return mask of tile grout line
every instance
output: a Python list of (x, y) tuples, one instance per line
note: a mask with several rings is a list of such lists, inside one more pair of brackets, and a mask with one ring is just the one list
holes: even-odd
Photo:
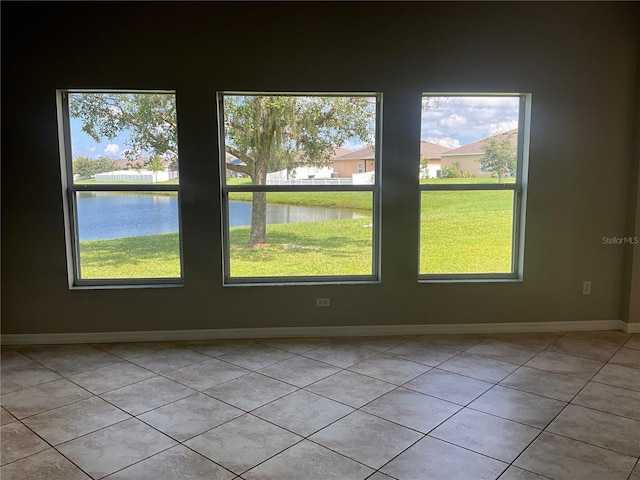
[[(585, 387), (591, 383), (596, 376), (608, 362), (603, 362), (603, 366), (588, 380), (586, 382), (578, 391), (553, 418), (541, 431), (520, 453), (511, 463), (510, 466), (516, 466), (515, 463), (534, 442), (544, 433), (552, 435), (556, 435), (556, 434), (547, 430), (548, 427), (571, 405), (573, 400), (583, 391)], [(603, 448), (586, 442), (561, 435), (557, 435), (568, 439), (589, 445), (599, 448)], [(541, 472), (533, 472), (535, 473), (544, 476)], [(614, 451), (609, 449), (605, 449), (609, 451)], [(543, 351), (547, 351), (546, 347)], [(555, 371), (550, 373), (556, 373)], [(620, 454), (620, 452), (614, 452)]]
[[(433, 366), (424, 364), (395, 355), (387, 353), (390, 350), (404, 344), (414, 341), (419, 341), (416, 339), (405, 339), (407, 340), (396, 346), (389, 347), (384, 350), (367, 349), (371, 351), (372, 353), (371, 357), (366, 358), (350, 366), (346, 367), (342, 367), (333, 365), (310, 357), (307, 357), (303, 354), (305, 353), (321, 347), (323, 345), (320, 345), (304, 352), (300, 353), (291, 352), (268, 345), (265, 345), (269, 348), (273, 348), (291, 354), (291, 356), (287, 358), (278, 361), (266, 366), (260, 367), (257, 371), (256, 369), (243, 367), (226, 361), (210, 355), (202, 354), (211, 358), (198, 361), (177, 369), (166, 372), (160, 373), (154, 372), (148, 369), (129, 360), (123, 358), (122, 361), (115, 362), (92, 369), (87, 371), (88, 372), (111, 365), (127, 362), (127, 363), (149, 371), (151, 373), (155, 376), (150, 378), (162, 377), (166, 379), (177, 383), (195, 391), (191, 394), (186, 396), (180, 399), (175, 400), (164, 405), (158, 406), (151, 409), (147, 411), (134, 415), (129, 418), (101, 428), (85, 434), (72, 438), (69, 442), (82, 437), (98, 431), (126, 421), (134, 418), (165, 436), (177, 442), (177, 444), (189, 448), (182, 442), (172, 438), (171, 436), (146, 423), (146, 422), (138, 418), (138, 416), (149, 412), (166, 406), (181, 400), (185, 398), (199, 394), (203, 394), (229, 405), (240, 410), (240, 411), (244, 412), (242, 415), (248, 414), (260, 419), (261, 420), (288, 431), (291, 431), (270, 421), (257, 416), (251, 412), (257, 409), (282, 399), (294, 393), (301, 391), (301, 390), (327, 399), (331, 401), (336, 402), (349, 407), (350, 408), (355, 408), (352, 406), (344, 403), (317, 393), (306, 390), (309, 386), (324, 380), (339, 373), (347, 372), (362, 375), (368, 378), (386, 383), (394, 387), (389, 391), (384, 393), (378, 396), (350, 412), (334, 420), (328, 424), (306, 436), (297, 434), (294, 432), (290, 432), (303, 438), (302, 439), (283, 450), (279, 452), (260, 463), (255, 465), (245, 472), (243, 474), (251, 470), (261, 464), (300, 443), (305, 440), (309, 440), (309, 441), (324, 448), (326, 448), (344, 457), (361, 464), (366, 466), (375, 471), (370, 475), (375, 475), (375, 473), (380, 471), (385, 466), (407, 450), (426, 437), (434, 430), (454, 416), (468, 408), (469, 410), (478, 411), (468, 405), (470, 405), (473, 402), (485, 394), (491, 391), (497, 386), (501, 386), (504, 388), (509, 388), (513, 390), (518, 391), (532, 395), (538, 395), (533, 393), (523, 391), (512, 387), (501, 385), (500, 384), (503, 380), (507, 378), (516, 371), (512, 372), (500, 380), (497, 381), (487, 382), (492, 384), (490, 388), (473, 399), (465, 405), (456, 404), (455, 402), (452, 402), (420, 392), (416, 391), (404, 386), (422, 375), (437, 368), (438, 366), (452, 358), (454, 358), (462, 353), (467, 353), (468, 348), (469, 349), (476, 345), (472, 345), (465, 350), (460, 351), (449, 359), (440, 362), (437, 366)], [(434, 427), (426, 434), (422, 432), (386, 419), (384, 417), (380, 417), (374, 414), (368, 414), (377, 417), (375, 418), (380, 418), (386, 421), (415, 432), (420, 434), (422, 436), (414, 442), (401, 452), (395, 456), (382, 466), (377, 469), (370, 467), (363, 463), (351, 458), (346, 455), (342, 454), (331, 449), (314, 441), (309, 439), (309, 437), (339, 421), (349, 415), (357, 411), (364, 413), (369, 413), (362, 411), (364, 407), (384, 396), (401, 388), (406, 388), (418, 394), (423, 395), (443, 401), (450, 403), (455, 406), (460, 407), (456, 412), (452, 414), (444, 420)], [(219, 360), (234, 366), (247, 369), (248, 373), (227, 381), (214, 385), (215, 386), (224, 384), (246, 375), (250, 373), (255, 373), (263, 376), (267, 378), (271, 379), (290, 385), (295, 388), (295, 390), (275, 399), (270, 401), (251, 410), (247, 411), (248, 410), (241, 409), (234, 405), (226, 402), (211, 395), (207, 394), (203, 390), (194, 389), (180, 382), (167, 377), (166, 375), (182, 368), (186, 368), (207, 361), (212, 358)], [(388, 382), (375, 377), (350, 370), (349, 369), (356, 365), (360, 363), (365, 362), (371, 358), (381, 354), (390, 355), (403, 360), (410, 362), (417, 363), (424, 366), (429, 367), (426, 371), (414, 377), (399, 385)], [(326, 364), (336, 368), (339, 368), (340, 370), (332, 374), (317, 380), (303, 387), (298, 387), (300, 386), (290, 384), (287, 382), (264, 374), (259, 371), (287, 360), (295, 359), (296, 358), (306, 358)], [(628, 341), (624, 344), (620, 345), (614, 354), (610, 358), (608, 361), (604, 361), (602, 366), (598, 370), (595, 374), (594, 373), (588, 381), (583, 378), (579, 380), (585, 380), (586, 383), (580, 388), (576, 394), (567, 402), (561, 401), (566, 404), (563, 407), (547, 424), (544, 428), (540, 429), (536, 427), (518, 422), (514, 420), (506, 419), (490, 413), (481, 412), (489, 415), (509, 421), (534, 428), (539, 429), (540, 433), (533, 439), (507, 467), (507, 469), (517, 461), (527, 448), (544, 432), (551, 434), (552, 435), (557, 435), (554, 433), (546, 431), (547, 429), (552, 422), (564, 411), (570, 405), (575, 405), (571, 403), (589, 384), (593, 383), (602, 384), (593, 380), (601, 371), (605, 366), (610, 364), (610, 360), (625, 347), (624, 346)], [(25, 418), (29, 418), (33, 416), (48, 412), (60, 408), (85, 400), (91, 399), (96, 397), (129, 415), (132, 415), (126, 411), (106, 400), (101, 397), (101, 395), (111, 392), (118, 389), (118, 388), (105, 392), (100, 393), (102, 394), (95, 394), (89, 391), (80, 385), (76, 384), (75, 382), (64, 375), (61, 375), (61, 378), (54, 380), (35, 385), (27, 388), (30, 388), (63, 379), (67, 380), (73, 384), (81, 388), (89, 393), (90, 397), (83, 399), (78, 400), (65, 404), (56, 407), (36, 414), (25, 417)], [(535, 348), (539, 350), (536, 356), (545, 351), (549, 351), (554, 353), (558, 353), (571, 356), (578, 358), (584, 358), (574, 355), (568, 354), (561, 352), (555, 352), (552, 350), (548, 350), (548, 347), (555, 341), (540, 349), (536, 347), (529, 347), (531, 348)], [(566, 438), (593, 446), (597, 448), (602, 448), (608, 451), (614, 452), (619, 454), (626, 455), (624, 454), (607, 448), (594, 445), (588, 442), (583, 442), (560, 434), (556, 434), (561, 437)], [(168, 447), (168, 448), (149, 456), (117, 471), (120, 471), (131, 466), (141, 462), (156, 455), (158, 455), (167, 450), (176, 446)], [(447, 441), (438, 439), (438, 440), (455, 445), (455, 446), (489, 458), (495, 458), (461, 446)], [(585, 407), (579, 406), (582, 408), (586, 408), (594, 411), (598, 411), (604, 413), (614, 415), (618, 417), (623, 418), (634, 420), (629, 417), (623, 416), (625, 415), (612, 414), (608, 412), (589, 407)], [(23, 355), (28, 358), (35, 363), (40, 365), (50, 371), (59, 375), (59, 373), (53, 370), (49, 367), (31, 358), (26, 355)], [(239, 417), (235, 417), (227, 421), (208, 430), (195, 436), (201, 435), (220, 426), (232, 421)], [(475, 380), (479, 380), (479, 379), (454, 372), (449, 372), (445, 370), (440, 371), (446, 372), (453, 375), (459, 375), (466, 378), (470, 378)], [(534, 367), (528, 367), (539, 371), (545, 373), (551, 373), (557, 375), (565, 375), (554, 372), (538, 369)], [(62, 455), (62, 453), (58, 451), (56, 447), (52, 445), (48, 442), (46, 440), (42, 439), (48, 445), (56, 451)], [(360, 345), (350, 344), (348, 342), (347, 346), (349, 346), (366, 349), (366, 348)], [(31, 431), (32, 430), (21, 421), (24, 419), (16, 419), (18, 422)], [(486, 356), (486, 358), (499, 361), (505, 362), (504, 360)], [(495, 340), (498, 342), (505, 343), (512, 345), (518, 345), (512, 343), (499, 340)], [(520, 364), (513, 364), (518, 365), (518, 369), (524, 366), (527, 362)], [(128, 386), (135, 385), (144, 381), (143, 380), (135, 383), (127, 385)], [(480, 343), (493, 337), (490, 336), (479, 342)], [(178, 348), (182, 348), (189, 349), (185, 346), (178, 345)], [(36, 453), (22, 458), (27, 458), (41, 452)], [(566, 333), (558, 337), (558, 339), (563, 337), (567, 334)], [(241, 348), (233, 351), (240, 351), (244, 348)], [(225, 354), (231, 352), (225, 352), (220, 355), (221, 356)], [(39, 438), (41, 438), (37, 433), (33, 432)], [(504, 463), (508, 463), (501, 460), (495, 459)], [(602, 345), (606, 345), (606, 343), (600, 342)], [(506, 469), (499, 475), (503, 475)], [(263, 345), (261, 343), (255, 342), (259, 345)], [(229, 471), (235, 475), (239, 475), (233, 472)], [(189, 440), (194, 437), (185, 440), (185, 442)], [(201, 456), (204, 455), (194, 452)], [(250, 346), (246, 346), (245, 348), (250, 348)], [(505, 363), (514, 363), (508, 361)], [(578, 378), (574, 377), (568, 376), (570, 378)], [(59, 445), (61, 445), (68, 442), (64, 442)], [(77, 374), (85, 373), (86, 372), (81, 372)], [(547, 397), (540, 395), (545, 398), (551, 398)], [(434, 347), (438, 347), (437, 345), (433, 345)], [(557, 398), (553, 400), (559, 401)], [(230, 471), (226, 467), (225, 470)], [(578, 340), (584, 340), (579, 338), (578, 338)], [(98, 349), (100, 347), (93, 347)], [(487, 380), (480, 380), (485, 382)], [(20, 353), (22, 356), (22, 352), (17, 352)], [(7, 412), (11, 413), (8, 409)], [(484, 355), (478, 355), (484, 357)], [(626, 366), (625, 364), (620, 366)], [(634, 368), (633, 366), (628, 368)], [(127, 386), (125, 386), (119, 388), (123, 388)], [(435, 438), (434, 436), (429, 438)], [(116, 472), (112, 472), (111, 475)], [(614, 365), (619, 365), (617, 364), (611, 364)], [(617, 387), (620, 388), (625, 388), (623, 387)], [(575, 338), (574, 336), (570, 338)], [(634, 348), (630, 350), (635, 350)], [(199, 352), (195, 351), (198, 353), (203, 353)], [(593, 358), (589, 360), (594, 360)], [(76, 373), (72, 375), (77, 375)], [(212, 386), (208, 388), (213, 388)], [(626, 389), (632, 391), (634, 390)], [(208, 457), (203, 457), (208, 459)], [(13, 461), (9, 463), (14, 463)], [(213, 463), (217, 465), (214, 461)], [(87, 344), (85, 345), (92, 346)], [(20, 389), (19, 391), (24, 389)], [(71, 460), (69, 460), (72, 464)]]

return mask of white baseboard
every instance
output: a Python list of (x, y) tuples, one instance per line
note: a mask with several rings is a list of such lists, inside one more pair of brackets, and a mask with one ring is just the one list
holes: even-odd
[(592, 331), (609, 330), (620, 330), (631, 333), (640, 333), (640, 324), (628, 324), (620, 320), (597, 320), (593, 321), (536, 322), (508, 323), (452, 324), (410, 325), (331, 326), (218, 329), (143, 331), (121, 332), (55, 333), (31, 334), (3, 334), (0, 341), (4, 345), (93, 343), (159, 341), (196, 340), (246, 338), (310, 337), (358, 336), (448, 334), (485, 333)]
[(625, 332), (630, 333), (640, 333), (640, 323), (625, 323), (623, 322), (626, 328), (624, 330)]

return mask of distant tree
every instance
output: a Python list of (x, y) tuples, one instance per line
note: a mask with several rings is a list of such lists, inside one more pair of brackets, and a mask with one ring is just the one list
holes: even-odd
[(157, 156), (153, 156), (146, 162), (145, 167), (154, 172), (164, 171), (164, 166), (162, 160)]
[(73, 173), (85, 178), (92, 177), (99, 173), (107, 172), (117, 170), (117, 164), (114, 160), (103, 157), (99, 157), (95, 159), (90, 159), (83, 156), (78, 156), (73, 162)]
[(515, 169), (517, 159), (516, 148), (512, 145), (511, 140), (512, 134), (506, 135), (495, 135), (487, 139), (484, 143), (484, 156), (480, 159), (481, 167), (484, 171), (491, 172), (496, 175), (498, 179), (498, 183), (501, 183), (502, 177), (510, 171)]
[(86, 157), (82, 156), (78, 156), (73, 162), (73, 173), (82, 177), (88, 178), (94, 174), (94, 167), (91, 161)]
[(426, 111), (427, 110), (438, 110), (440, 106), (448, 100), (447, 97), (443, 97), (427, 96), (426, 95), (422, 97), (422, 109)]
[(429, 178), (428, 165), (429, 167), (429, 158), (425, 156), (421, 156), (420, 161), (420, 168), (423, 173), (424, 171), (424, 178)]

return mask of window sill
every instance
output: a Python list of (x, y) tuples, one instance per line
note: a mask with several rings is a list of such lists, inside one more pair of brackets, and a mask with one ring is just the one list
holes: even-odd
[(112, 290), (135, 289), (145, 289), (168, 288), (179, 288), (184, 287), (184, 283), (160, 283), (158, 284), (107, 284), (99, 285), (95, 284), (87, 285), (73, 285), (69, 287), (69, 290)]

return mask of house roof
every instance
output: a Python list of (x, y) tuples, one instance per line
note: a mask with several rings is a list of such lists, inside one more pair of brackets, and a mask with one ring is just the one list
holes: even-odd
[(421, 157), (425, 157), (429, 159), (439, 159), (441, 156), (441, 154), (448, 152), (450, 149), (441, 145), (432, 142), (426, 141), (421, 141), (421, 146), (420, 153)]
[(356, 160), (374, 160), (375, 156), (375, 153), (372, 147), (367, 147), (362, 149), (344, 154), (345, 155), (338, 156), (333, 158), (333, 161)]
[(337, 157), (345, 155), (352, 152), (348, 149), (344, 148), (335, 148), (334, 151), (332, 158), (333, 159)]
[[(335, 148), (331, 160), (336, 159), (334, 158), (347, 154), (352, 152), (345, 148)], [(245, 165), (242, 161), (235, 157), (227, 153), (226, 156), (226, 163), (230, 164), (234, 164), (236, 165), (240, 164)], [(299, 158), (297, 162), (300, 162)]]
[(505, 138), (510, 136), (512, 145), (515, 146), (517, 145), (517, 128), (509, 131), (505, 132), (486, 138), (477, 141), (448, 151), (444, 155), (448, 156), (451, 155), (461, 155), (484, 154), (484, 145), (486, 141), (490, 138)]
[[(334, 161), (357, 160), (374, 160), (375, 154), (373, 147), (367, 147), (362, 149), (344, 154), (333, 159)], [(420, 152), (421, 156), (431, 159), (436, 159), (440, 158), (441, 154), (448, 151), (448, 148), (428, 141), (422, 141)]]

